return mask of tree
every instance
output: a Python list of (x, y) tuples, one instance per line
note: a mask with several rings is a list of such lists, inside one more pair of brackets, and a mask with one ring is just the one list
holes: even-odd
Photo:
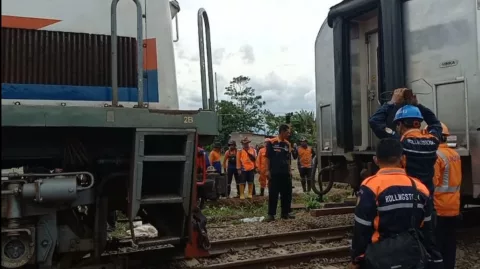
[[(223, 144), (228, 143), (229, 135), (233, 132), (256, 132), (265, 131), (265, 135), (272, 135), (276, 134), (280, 124), (285, 123), (285, 115), (276, 115), (269, 111), (263, 108), (267, 102), (262, 100), (262, 96), (255, 93), (255, 89), (249, 86), (250, 78), (242, 75), (232, 79), (229, 85), (225, 89), (225, 95), (229, 96), (230, 100), (222, 100), (216, 102), (216, 108), (222, 122), (222, 128), (219, 136), (217, 140)], [(305, 137), (311, 143), (315, 142), (316, 132), (316, 127), (314, 115), (313, 111), (300, 110), (302, 111), (295, 112), (291, 118), (292, 134), (291, 141), (297, 142), (301, 137)]]
[(267, 135), (273, 135), (277, 134), (277, 131), (280, 124), (284, 123), (285, 119), (286, 118), (282, 116), (278, 116), (274, 114), (268, 110), (265, 110), (264, 113), (264, 117), (266, 128), (265, 132), (266, 132)]
[(237, 105), (231, 101), (222, 100), (216, 102), (216, 108), (217, 112), (221, 118), (222, 127), (218, 139), (222, 144), (226, 144), (228, 142), (229, 136), (232, 132), (241, 131), (243, 127), (243, 123), (244, 111)]
[(302, 110), (294, 113), (291, 119), (292, 131), (293, 129), (292, 136), (292, 141), (297, 141), (304, 136), (310, 144), (316, 141), (316, 126), (315, 117), (313, 111)]
[(255, 95), (255, 89), (249, 86), (250, 78), (242, 75), (232, 79), (232, 81), (230, 81), (230, 85), (225, 88), (225, 95), (229, 96), (234, 104), (240, 108), (242, 112), (241, 117), (242, 121), (241, 122), (238, 131), (246, 131), (250, 132), (261, 129), (264, 129), (264, 110), (262, 109), (266, 102), (262, 100), (262, 95)]

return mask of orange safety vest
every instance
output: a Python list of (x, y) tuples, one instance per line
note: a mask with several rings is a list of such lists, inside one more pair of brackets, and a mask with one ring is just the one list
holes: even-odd
[(311, 147), (307, 146), (308, 147), (304, 148), (300, 146), (297, 150), (298, 154), (298, 158), (300, 163), (300, 167), (303, 168), (311, 168), (312, 160), (312, 151)]
[[(243, 148), (237, 152), (237, 169), (241, 169), (243, 171), (250, 171), (254, 169), (255, 169), (255, 165), (256, 157), (257, 157), (256, 150), (252, 147), (251, 147), (247, 150)], [(255, 160), (250, 160), (249, 153), (254, 159)], [(248, 152), (249, 154), (246, 153)]]
[(213, 165), (213, 163), (218, 162), (222, 161), (221, 160), (221, 155), (219, 151), (213, 150), (212, 150), (209, 155), (210, 166), (211, 165)]
[(256, 165), (260, 172), (266, 172), (266, 152), (266, 148), (264, 147), (258, 151), (258, 156), (256, 161)]
[(435, 166), (435, 171), (434, 182), (435, 186), (434, 197), (434, 203), (438, 216), (443, 216), (447, 217), (458, 216), (460, 213), (460, 189), (462, 178), (461, 158), (455, 150), (450, 148), (445, 144), (441, 144), (437, 152), (438, 157)]

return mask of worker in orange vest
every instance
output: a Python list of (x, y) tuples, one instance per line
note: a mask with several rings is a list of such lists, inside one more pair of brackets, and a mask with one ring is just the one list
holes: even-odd
[(303, 190), (303, 192), (311, 192), (311, 180), (312, 164), (312, 160), (315, 154), (312, 148), (307, 144), (307, 140), (303, 137), (300, 141), (301, 143), (300, 147), (297, 148), (299, 173), (301, 178), (301, 182)]
[(269, 140), (267, 137), (264, 142), (264, 144), (259, 145), (258, 158), (257, 156), (256, 163), (257, 171), (259, 174), (259, 180), (261, 189), (260, 190), (260, 196), (264, 196), (264, 192), (266, 187), (267, 187), (268, 182), (267, 173), (267, 169), (266, 160), (267, 162), (266, 153), (266, 149), (265, 145)]
[(442, 122), (442, 134), (441, 143), (437, 151), (437, 160), (435, 165), (434, 184), (434, 205), (437, 212), (437, 224), (435, 229), (437, 246), (443, 257), (444, 265), (444, 269), (451, 269), (455, 268), (456, 250), (456, 242), (455, 231), (459, 220), (460, 212), (460, 188), (462, 180), (462, 176), (461, 157), (456, 151), (448, 146), (447, 142), (447, 138), (450, 134), (448, 127)]
[(214, 145), (213, 149), (210, 153), (209, 155), (209, 159), (210, 165), (214, 167), (216, 172), (220, 174), (222, 173), (221, 154), (221, 144), (218, 142), (217, 141)]
[(245, 192), (245, 186), (248, 182), (248, 198), (251, 199), (253, 195), (254, 182), (254, 178), (256, 170), (255, 164), (257, 155), (256, 150), (250, 146), (250, 140), (246, 137), (241, 140), (242, 149), (238, 151), (237, 156), (237, 169), (240, 176), (240, 185), (239, 183), (240, 191), (240, 199), (245, 199), (244, 190)]

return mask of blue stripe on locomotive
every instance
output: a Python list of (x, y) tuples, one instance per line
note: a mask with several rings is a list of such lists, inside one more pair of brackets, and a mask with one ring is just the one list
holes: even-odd
[[(53, 85), (39, 84), (22, 84), (2, 83), (2, 99), (45, 100), (85, 101), (112, 101), (112, 87), (94, 86)], [(157, 70), (148, 70), (144, 79), (144, 102), (159, 103), (158, 80), (158, 74)], [(133, 88), (119, 87), (119, 102), (137, 102), (138, 94), (137, 88)]]

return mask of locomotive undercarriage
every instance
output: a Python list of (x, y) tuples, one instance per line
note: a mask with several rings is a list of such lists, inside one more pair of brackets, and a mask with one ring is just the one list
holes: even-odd
[[(163, 156), (163, 161), (143, 163), (143, 185), (140, 189), (142, 200), (138, 205), (129, 202), (129, 197), (135, 200), (131, 193), (134, 171), (138, 172), (138, 156), (134, 156), (138, 149), (138, 132), (130, 128), (109, 128), (53, 127), (49, 128), (27, 127), (2, 127), (2, 268), (19, 268), (26, 264), (35, 265), (41, 268), (74, 268), (78, 262), (85, 264), (100, 258), (107, 246), (111, 246), (116, 240), (107, 239), (107, 219), (112, 212), (119, 211), (127, 215), (131, 225), (134, 218), (139, 216), (144, 223), (149, 223), (157, 229), (159, 235), (154, 241), (182, 253), (188, 241), (188, 232), (190, 217), (190, 206), (184, 209), (185, 204), (191, 204), (191, 196), (192, 186), (185, 183), (184, 171), (193, 169), (193, 161), (188, 162), (189, 157), (185, 155), (185, 161), (169, 161), (165, 156), (179, 158), (188, 146), (193, 151), (193, 141), (186, 139), (194, 136), (170, 135), (145, 136), (143, 140), (147, 145), (144, 150), (144, 155), (148, 155), (151, 150), (155, 156)], [(138, 215), (133, 208), (139, 206)], [(190, 194), (186, 197), (181, 196), (184, 192)], [(137, 243), (137, 239), (133, 237), (133, 241)]]

